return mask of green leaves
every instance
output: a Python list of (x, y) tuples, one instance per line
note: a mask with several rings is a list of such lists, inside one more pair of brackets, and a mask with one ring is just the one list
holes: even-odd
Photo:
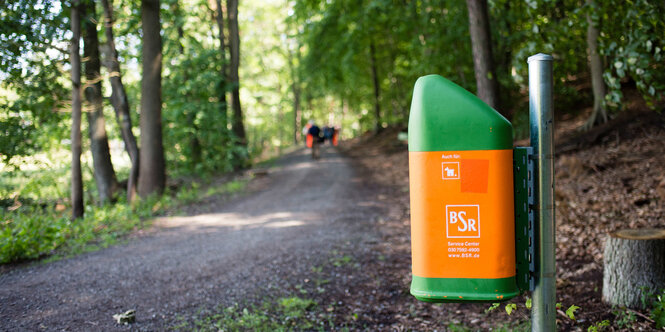
[(575, 312), (581, 307), (579, 307), (575, 305), (571, 305), (568, 309), (566, 309), (565, 313), (567, 317), (573, 320), (575, 320)]
[(508, 315), (511, 315), (512, 312), (517, 309), (517, 305), (514, 303), (510, 303), (505, 305), (505, 310)]
[(489, 308), (485, 310), (485, 313), (488, 313), (497, 309), (500, 305), (500, 303), (493, 303)]
[(600, 51), (609, 61), (610, 65), (606, 70), (604, 77), (609, 89), (607, 100), (609, 105), (619, 109), (621, 105), (622, 95), (620, 82), (628, 79), (634, 80), (638, 89), (650, 107), (655, 107), (656, 102), (665, 98), (665, 73), (661, 50), (663, 46), (662, 41), (665, 36), (665, 3), (642, 0), (637, 0), (630, 2), (613, 1), (598, 3), (598, 9), (605, 24), (601, 26)]
[(654, 323), (657, 329), (665, 328), (665, 289), (658, 291), (652, 291), (647, 287), (642, 287), (642, 302), (645, 307), (649, 309), (650, 314), (650, 318), (654, 320)]
[[(34, 124), (30, 121), (12, 112), (5, 111), (7, 112), (3, 112), (7, 117), (0, 116), (0, 155), (3, 163), (7, 163), (15, 156), (20, 156), (27, 155), (33, 152), (36, 145), (32, 138), (35, 128)], [(3, 109), (2, 105), (0, 105), (0, 109)]]

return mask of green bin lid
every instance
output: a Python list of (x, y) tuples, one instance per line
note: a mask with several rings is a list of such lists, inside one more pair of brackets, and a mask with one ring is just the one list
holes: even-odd
[(454, 83), (439, 75), (427, 75), (419, 78), (415, 84), (408, 125), (408, 137), (409, 151), (455, 151), (512, 149), (512, 125), (504, 117), (473, 94)]

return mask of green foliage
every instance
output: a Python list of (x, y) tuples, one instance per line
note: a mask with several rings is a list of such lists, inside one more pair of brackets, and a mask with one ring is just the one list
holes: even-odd
[(179, 62), (170, 68), (170, 79), (164, 83), (165, 107), (163, 114), (165, 127), (170, 129), (164, 132), (164, 146), (169, 169), (177, 175), (194, 173), (203, 174), (214, 172), (226, 172), (233, 169), (233, 158), (237, 158), (235, 140), (227, 126), (226, 107), (217, 101), (209, 101), (211, 97), (220, 93), (216, 90), (220, 82), (219, 71), (217, 67), (215, 58), (218, 54), (216, 50), (206, 50), (193, 56), (175, 58)]
[(615, 323), (620, 329), (626, 328), (632, 325), (637, 319), (637, 318), (634, 312), (630, 310), (624, 309), (616, 309), (618, 310), (613, 310), (613, 314), (617, 317), (615, 319)]
[(336, 267), (340, 267), (348, 264), (352, 261), (352, 257), (347, 255), (346, 255), (339, 257), (335, 257), (331, 259), (332, 264)]
[[(518, 309), (518, 305), (515, 303), (506, 303), (505, 307), (504, 308), (507, 314), (510, 315), (515, 311)], [(493, 311), (499, 308), (501, 304), (502, 303), (493, 303), (490, 307), (485, 310), (485, 314)], [(531, 309), (532, 305), (532, 299), (528, 297), (527, 297), (525, 301), (525, 308), (529, 310)]]
[[(297, 37), (305, 50), (300, 68), (301, 72), (307, 74), (302, 78), (306, 94), (312, 98), (333, 98), (337, 100), (331, 113), (338, 112), (344, 102), (356, 115), (356, 120), (350, 125), (362, 131), (371, 128), (374, 123), (374, 94), (371, 70), (373, 65), (377, 68), (381, 97), (381, 123), (404, 123), (407, 118), (412, 86), (419, 76), (432, 73), (442, 74), (467, 87), (473, 87), (473, 70), (471, 58), (458, 55), (470, 51), (466, 9), (463, 3), (458, 1), (426, 1), (396, 2), (388, 0), (376, 0), (368, 2), (352, 1), (296, 1), (292, 21), (303, 27)], [(373, 58), (369, 51), (372, 46), (376, 50)]]
[(510, 303), (505, 305), (505, 310), (508, 315), (511, 315), (512, 312), (517, 309), (517, 305), (514, 303)]
[[(4, 201), (3, 207), (10, 207), (16, 200), (20, 204), (49, 204), (66, 201), (69, 195), (71, 170), (69, 164), (70, 158), (69, 151), (59, 148), (52, 148), (48, 150), (26, 157), (17, 157), (15, 161), (17, 165), (13, 167), (0, 165), (0, 200)], [(96, 183), (93, 179), (93, 171), (90, 158), (83, 155), (82, 160), (82, 173), (85, 191), (85, 201), (93, 204), (97, 199)], [(119, 179), (127, 176), (129, 165), (123, 165), (118, 163), (116, 169)], [(121, 156), (116, 154), (112, 157), (116, 160)]]
[(609, 320), (602, 320), (604, 321), (594, 323), (594, 324), (588, 327), (587, 331), (590, 332), (596, 332), (603, 331), (605, 328), (610, 326), (611, 325)]
[(49, 223), (43, 223), (45, 215), (36, 211), (30, 211), (27, 213), (17, 213), (7, 214), (3, 213), (2, 218), (3, 222), (0, 234), (0, 263), (6, 263), (10, 262), (37, 258), (52, 251), (61, 245), (66, 239), (69, 234), (66, 230), (70, 228), (69, 220), (64, 216), (49, 216)]
[(665, 328), (665, 289), (658, 291), (651, 291), (645, 287), (642, 287), (642, 301), (643, 305), (649, 309), (650, 313), (650, 318), (654, 320), (657, 329)]
[(573, 320), (575, 320), (575, 313), (580, 307), (575, 305), (571, 305), (568, 309), (566, 309), (565, 313), (567, 317)]
[(171, 9), (162, 13), (165, 20), (175, 23), (165, 27), (164, 61), (163, 100), (165, 106), (162, 113), (165, 131), (163, 137), (168, 170), (174, 175), (223, 173), (246, 166), (249, 151), (237, 144), (238, 140), (229, 129), (230, 118), (228, 108), (221, 95), (231, 90), (221, 73), (222, 63), (229, 61), (221, 56), (217, 43), (216, 25), (211, 16), (211, 9), (206, 1), (184, 1), (169, 0), (164, 3)]
[(297, 319), (302, 318), (306, 312), (312, 309), (316, 304), (313, 300), (309, 299), (304, 299), (297, 297), (290, 297), (288, 298), (283, 298), (278, 301), (279, 304), (283, 313), (288, 316)]
[(4, 119), (0, 118), (0, 155), (3, 159), (2, 162), (7, 163), (15, 156), (22, 156), (30, 154), (34, 150), (35, 146), (32, 137), (35, 127), (30, 121), (23, 119), (18, 115), (6, 111), (1, 114), (11, 115)]
[[(472, 58), (469, 40), (467, 12), (463, 2), (432, 0), (401, 2), (383, 0), (347, 2), (343, 1), (297, 0), (292, 21), (301, 26), (297, 39), (306, 47), (300, 69), (308, 76), (303, 78), (305, 91), (314, 98), (332, 98), (346, 101), (358, 118), (357, 126), (365, 130), (372, 119), (372, 88), (367, 51), (372, 43), (376, 44), (381, 93), (382, 118), (389, 123), (399, 123), (406, 120), (410, 90), (417, 77), (433, 73), (441, 74), (470, 90), (475, 91)], [(663, 52), (665, 5), (661, 2), (644, 0), (622, 1), (595, 1), (591, 7), (583, 0), (551, 1), (547, 0), (515, 1), (501, 0), (489, 2), (489, 6), (496, 70), (501, 93), (501, 108), (518, 117), (516, 125), (518, 139), (526, 137), (522, 110), (526, 109), (527, 57), (540, 52), (552, 54), (554, 58), (554, 90), (557, 112), (575, 114), (592, 100), (588, 83), (589, 64), (586, 55), (588, 46), (586, 38), (588, 14), (601, 31), (599, 50), (607, 58), (605, 78), (610, 88), (607, 98), (609, 104), (619, 107), (621, 100), (621, 79), (631, 77), (651, 107), (664, 99)]]
[(56, 257), (73, 255), (83, 252), (107, 247), (115, 243), (129, 233), (147, 226), (143, 221), (167, 209), (215, 195), (236, 193), (244, 189), (249, 180), (244, 178), (230, 181), (219, 186), (210, 187), (205, 193), (201, 193), (199, 185), (195, 182), (190, 186), (175, 193), (171, 196), (151, 197), (141, 200), (135, 204), (129, 205), (123, 199), (115, 204), (98, 207), (87, 205), (84, 218), (73, 221), (69, 220), (69, 207), (61, 203), (25, 204), (9, 211), (3, 208), (0, 216), (3, 221), (0, 225), (0, 264), (35, 259), (55, 254)]
[(268, 300), (258, 305), (249, 305), (242, 308), (237, 304), (223, 309), (215, 313), (203, 313), (201, 317), (191, 323), (184, 321), (173, 328), (198, 331), (281, 331), (304, 330), (313, 330), (318, 325), (319, 329), (328, 330), (324, 327), (328, 322), (318, 322), (316, 317), (311, 313), (318, 308), (315, 301), (298, 297), (287, 297), (278, 299), (275, 304)]
[(244, 190), (251, 179), (251, 177), (244, 177), (242, 178), (234, 179), (219, 185), (211, 185), (204, 191), (199, 183), (195, 181), (191, 182), (190, 184), (179, 189), (177, 193), (175, 193), (175, 200), (180, 204), (187, 204), (196, 202), (213, 196), (225, 194), (233, 194), (238, 193)]
[[(214, 314), (203, 318), (194, 322), (194, 326), (193, 331), (216, 331), (221, 330), (238, 331), (242, 330), (263, 331), (270, 331), (278, 327), (270, 319), (270, 317), (261, 312), (255, 312), (245, 308), (241, 310), (235, 305), (224, 309), (222, 313)], [(189, 325), (186, 323), (182, 323), (183, 327)]]
[(489, 308), (485, 310), (485, 313), (488, 313), (497, 309), (498, 307), (499, 309), (500, 303), (493, 303)]
[(665, 290), (663, 293), (657, 296), (657, 300), (652, 303), (653, 307), (650, 311), (650, 316), (655, 322), (657, 328), (661, 328), (665, 327)]
[(70, 11), (61, 9), (62, 4), (57, 1), (31, 0), (22, 0), (9, 3), (0, 7), (0, 42), (3, 46), (0, 50), (0, 89), (4, 96), (0, 98), (0, 154), (4, 163), (9, 163), (15, 156), (25, 156), (33, 153), (41, 148), (47, 148), (65, 137), (60, 135), (67, 130), (67, 126), (60, 126), (60, 122), (69, 117), (59, 112), (71, 95), (67, 87), (68, 77), (65, 66), (68, 56), (67, 46), (63, 46), (63, 39), (68, 29), (66, 19)]
[(463, 325), (455, 323), (449, 323), (446, 328), (447, 328), (447, 331), (454, 332), (460, 332), (471, 331), (471, 329)]
[[(54, 167), (50, 169), (4, 172), (0, 176), (0, 221), (0, 264), (37, 259), (47, 256), (61, 257), (106, 247), (115, 243), (129, 233), (147, 226), (142, 221), (173, 207), (221, 194), (232, 194), (243, 191), (250, 179), (246, 177), (231, 180), (222, 184), (209, 186), (204, 192), (196, 182), (173, 193), (158, 197), (151, 197), (130, 205), (126, 203), (122, 194), (117, 204), (98, 207), (90, 204), (86, 205), (84, 218), (73, 221), (69, 220), (70, 207), (61, 197), (66, 197), (69, 172), (68, 167)], [(85, 177), (86, 187), (94, 188), (91, 174)], [(88, 194), (89, 200), (96, 191), (92, 188)]]
[(2, 217), (3, 223), (0, 227), (0, 263), (5, 263), (35, 259), (56, 253), (61, 256), (66, 256), (99, 248), (103, 248), (115, 243), (123, 235), (143, 226), (140, 219), (153, 215), (153, 210), (160, 202), (153, 199), (144, 201), (134, 207), (124, 204), (108, 205), (97, 208), (87, 205), (84, 219), (70, 221), (69, 215), (62, 211), (58, 212), (55, 206), (23, 206), (13, 211), (2, 211)]
[(632, 0), (630, 1), (599, 1), (596, 16), (601, 25), (600, 51), (607, 59), (606, 69), (604, 75), (605, 80), (609, 88), (609, 92), (606, 98), (608, 105), (615, 107), (620, 107), (623, 96), (621, 89), (621, 82), (628, 79), (633, 80), (650, 108), (655, 107), (657, 102), (662, 101), (665, 97), (665, 5), (662, 1)]
[(340, 267), (349, 265), (353, 261), (353, 257), (342, 253), (337, 250), (332, 250), (331, 253), (330, 263), (334, 266), (336, 267)]

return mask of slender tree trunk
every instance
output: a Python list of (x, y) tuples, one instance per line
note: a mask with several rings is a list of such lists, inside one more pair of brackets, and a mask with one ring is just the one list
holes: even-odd
[(245, 147), (247, 146), (246, 136), (240, 102), (239, 95), (239, 77), (238, 73), (239, 69), (239, 50), (240, 44), (238, 22), (238, 0), (227, 0), (227, 7), (229, 38), (230, 60), (229, 80), (232, 87), (231, 100), (231, 105), (233, 112), (232, 128), (239, 141), (238, 145)]
[(293, 86), (294, 100), (293, 104), (294, 110), (294, 144), (298, 144), (302, 139), (301, 134), (302, 136), (301, 128), (303, 127), (302, 122), (302, 111), (300, 105), (300, 92), (299, 88), (294, 85), (296, 84), (294, 81)]
[(220, 63), (219, 82), (217, 87), (218, 91), (218, 98), (220, 105), (220, 113), (221, 115), (220, 128), (224, 133), (221, 144), (228, 147), (229, 144), (228, 139), (229, 136), (227, 131), (229, 122), (227, 96), (228, 83), (227, 52), (226, 38), (224, 28), (224, 9), (221, 0), (215, 0), (215, 9), (211, 10), (212, 20), (216, 22), (218, 32), (219, 44), (219, 59)]
[(85, 93), (87, 104), (87, 115), (89, 126), (89, 131), (94, 168), (94, 175), (98, 191), (100, 203), (104, 203), (113, 199), (113, 195), (119, 187), (114, 169), (111, 160), (107, 134), (105, 127), (105, 121), (103, 111), (103, 99), (101, 91), (101, 85), (99, 43), (97, 32), (95, 6), (93, 0), (86, 0), (85, 3), (87, 18), (83, 21), (85, 29), (84, 40), (85, 74), (86, 78)]
[(138, 192), (141, 197), (146, 197), (154, 193), (161, 195), (164, 191), (166, 179), (164, 154), (162, 138), (161, 97), (162, 43), (160, 33), (160, 19), (159, 12), (160, 0), (142, 0), (142, 27), (143, 33), (142, 80), (141, 85), (142, 89), (140, 123), (141, 135), (140, 164)]
[(137, 142), (132, 130), (132, 124), (128, 99), (122, 81), (122, 76), (118, 59), (118, 53), (115, 46), (113, 31), (113, 15), (112, 6), (109, 0), (102, 0), (105, 18), (105, 33), (110, 53), (109, 62), (110, 82), (112, 87), (111, 102), (114, 108), (117, 122), (120, 129), (124, 144), (132, 164), (127, 185), (127, 198), (130, 202), (134, 200), (136, 196), (139, 167), (139, 152)]
[[(588, 52), (591, 75), (591, 79), (594, 101), (592, 114), (583, 126), (583, 129), (589, 129), (597, 123), (604, 123), (608, 121), (607, 114), (604, 104), (604, 100), (606, 93), (606, 87), (603, 78), (603, 69), (602, 60), (598, 52), (598, 44), (599, 30), (591, 18), (591, 13), (587, 13), (587, 40)], [(587, 0), (587, 4), (592, 8), (594, 8), (593, 0)]]
[[(219, 53), (221, 60), (221, 64), (220, 75), (221, 77), (219, 89), (219, 100), (221, 104), (223, 116), (225, 121), (227, 120), (227, 99), (226, 97), (228, 76), (227, 69), (226, 46), (224, 28), (224, 17), (223, 8), (221, 0), (216, 0), (216, 5), (215, 16), (219, 33), (219, 38), (220, 44), (219, 49)], [(227, 123), (224, 123), (225, 128)]]
[(339, 140), (343, 139), (342, 138), (342, 126), (344, 126), (345, 120), (349, 111), (349, 104), (348, 99), (343, 98), (342, 101), (342, 114), (339, 126), (340, 127), (340, 131), (338, 137)]
[(71, 174), (71, 191), (72, 213), (72, 220), (83, 217), (84, 213), (82, 176), (80, 157), (82, 148), (81, 143), (82, 139), (81, 134), (82, 103), (81, 98), (81, 68), (80, 49), (79, 45), (81, 36), (80, 17), (80, 0), (72, 0), (71, 7), (71, 27), (73, 35), (71, 42), (70, 58), (72, 87), (72, 117), (71, 140), (72, 155)]
[(379, 84), (378, 71), (376, 60), (376, 53), (375, 44), (372, 38), (370, 41), (370, 62), (371, 70), (374, 92), (374, 105), (375, 121), (374, 132), (376, 133), (380, 132), (382, 128), (381, 121), (380, 93), (380, 88)]
[[(467, 5), (469, 16), (470, 33), (471, 37), (474, 66), (477, 85), (477, 94), (480, 99), (484, 101), (493, 108), (498, 110), (499, 104), (499, 88), (494, 67), (492, 48), (487, 0), (467, 0)], [(501, 112), (506, 117), (507, 113)]]
[[(294, 62), (294, 54), (288, 49), (288, 63), (290, 71), (292, 81), (291, 88), (293, 95), (294, 128), (294, 137), (293, 135), (294, 143), (297, 145), (301, 138), (302, 116), (300, 106), (300, 100), (301, 96), (299, 84)], [(296, 52), (300, 52), (297, 49)]]

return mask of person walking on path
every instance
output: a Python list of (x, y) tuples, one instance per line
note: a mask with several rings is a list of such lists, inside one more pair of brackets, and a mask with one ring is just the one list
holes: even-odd
[(305, 144), (307, 148), (312, 148), (313, 137), (309, 134), (309, 130), (314, 124), (314, 120), (309, 120), (308, 122), (303, 129), (302, 133), (305, 135)]
[(312, 150), (312, 155), (313, 159), (319, 159), (320, 157), (320, 146), (322, 142), (323, 138), (321, 135), (321, 130), (311, 119), (310, 121), (312, 122), (310, 127), (308, 131), (308, 137), (311, 136), (312, 138), (312, 142), (311, 146)]
[(328, 141), (330, 145), (334, 145), (333, 144), (334, 126), (324, 126), (323, 128), (323, 132), (324, 142), (327, 141)]

